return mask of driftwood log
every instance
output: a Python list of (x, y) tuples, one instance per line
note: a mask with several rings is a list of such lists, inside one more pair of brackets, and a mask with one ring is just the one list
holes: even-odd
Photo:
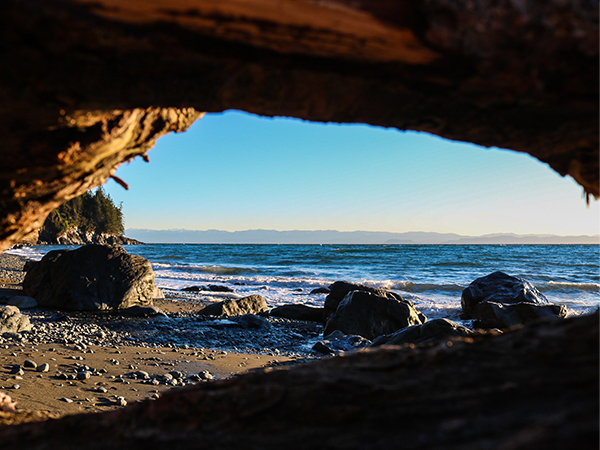
[(279, 448), (302, 449), (490, 449), (561, 449), (596, 450), (598, 446), (598, 315), (591, 315), (573, 319), (557, 320), (530, 326), (501, 336), (458, 338), (428, 347), (390, 347), (322, 361), (291, 369), (247, 374), (233, 379), (171, 391), (156, 401), (149, 400), (113, 412), (70, 416), (57, 420), (0, 428), (0, 440), (6, 448), (90, 450), (103, 449), (260, 449)]
[(456, 0), (202, 0), (5, 0), (0, 3), (0, 30), (3, 66), (0, 75), (0, 251), (36, 230), (50, 211), (63, 202), (106, 180), (120, 163), (145, 154), (164, 133), (184, 130), (205, 111), (239, 109), (263, 115), (283, 115), (318, 121), (356, 122), (430, 132), (444, 137), (527, 152), (563, 175), (571, 175), (589, 195), (598, 197), (598, 2), (581, 0)]

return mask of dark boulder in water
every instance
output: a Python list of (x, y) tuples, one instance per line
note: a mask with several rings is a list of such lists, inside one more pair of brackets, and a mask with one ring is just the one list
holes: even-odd
[(486, 276), (478, 278), (471, 283), (462, 293), (461, 298), (461, 304), (465, 318), (468, 319), (473, 318), (473, 311), (476, 304), (483, 302), (494, 302), (502, 304), (513, 304), (523, 302), (537, 304), (549, 304), (547, 298), (542, 294), (531, 284), (527, 281), (517, 277), (511, 276), (499, 271)]
[(385, 297), (373, 293), (360, 290), (354, 290), (349, 293), (338, 306), (336, 311), (330, 316), (325, 327), (324, 334), (326, 336), (334, 331), (339, 330), (348, 335), (358, 335), (370, 340), (382, 335), (390, 334), (408, 326), (421, 324), (427, 321), (425, 316), (416, 310), (411, 302), (406, 301), (398, 295)]
[(210, 305), (199, 311), (198, 314), (224, 317), (235, 316), (241, 316), (245, 314), (258, 314), (269, 310), (264, 298), (259, 295), (252, 295), (236, 300), (228, 300)]
[(213, 292), (225, 292), (229, 293), (234, 292), (234, 290), (226, 286), (220, 285), (212, 285), (212, 284), (207, 286), (208, 289)]
[(475, 280), (461, 293), (461, 304), (463, 311), (463, 319), (477, 319), (476, 326), (487, 327), (507, 328), (547, 317), (566, 317), (566, 308), (561, 305), (553, 305), (547, 299), (537, 288), (527, 281), (498, 271)]
[(201, 286), (189, 286), (181, 289), (181, 291), (186, 292), (198, 292), (204, 290), (205, 290), (205, 288)]
[(382, 289), (351, 283), (344, 281), (337, 281), (329, 286), (329, 293), (325, 299), (324, 308), (323, 323), (326, 323), (330, 315), (337, 310), (338, 306), (348, 293), (355, 291), (362, 291), (372, 293), (384, 298), (393, 298), (405, 302), (412, 303), (405, 299), (404, 299), (398, 294)]
[(215, 292), (234, 292), (234, 290), (226, 286), (218, 285), (208, 285), (206, 286), (191, 286), (182, 288), (181, 291), (188, 292), (210, 291)]
[(418, 344), (426, 343), (458, 336), (462, 337), (470, 335), (474, 333), (473, 331), (452, 321), (445, 319), (434, 319), (423, 324), (411, 326), (398, 331), (392, 334), (380, 336), (373, 341), (372, 346), (389, 345)]
[(123, 309), (138, 305), (152, 305), (155, 293), (154, 274), (150, 262), (140, 256), (128, 254), (120, 245), (110, 246), (94, 244), (84, 246), (74, 250), (57, 250), (49, 252), (39, 262), (28, 264), (23, 287), (24, 293), (33, 298), (42, 306), (75, 310), (110, 310)]
[(320, 294), (328, 294), (330, 293), (330, 289), (323, 287), (318, 287), (320, 288), (316, 288), (310, 291), (309, 295)]
[(322, 322), (323, 318), (323, 308), (318, 308), (300, 304), (292, 304), (288, 305), (285, 305), (274, 308), (270, 312), (270, 316), (294, 320), (307, 321)]

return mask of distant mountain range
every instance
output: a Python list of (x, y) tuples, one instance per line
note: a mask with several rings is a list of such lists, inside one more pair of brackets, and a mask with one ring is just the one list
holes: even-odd
[(187, 230), (181, 229), (155, 230), (130, 228), (125, 231), (126, 235), (143, 242), (152, 243), (237, 243), (260, 244), (600, 244), (600, 235), (563, 236), (551, 235), (520, 235), (509, 233), (490, 234), (481, 236), (467, 236), (449, 233), (423, 232), (411, 232), (401, 233), (361, 231), (343, 232), (332, 230), (306, 231), (297, 230), (291, 231), (261, 230), (262, 229), (230, 232), (219, 230)]

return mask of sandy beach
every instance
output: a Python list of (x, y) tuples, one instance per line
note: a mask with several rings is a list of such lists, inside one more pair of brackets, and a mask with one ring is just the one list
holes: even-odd
[[(101, 347), (90, 347), (84, 351), (65, 345), (46, 344), (33, 346), (14, 344), (0, 347), (0, 389), (12, 397), (19, 409), (45, 411), (59, 415), (103, 411), (124, 406), (120, 396), (128, 403), (158, 397), (164, 390), (177, 388), (167, 382), (177, 379), (168, 375), (173, 372), (181, 372), (192, 376), (206, 371), (215, 379), (222, 379), (250, 370), (280, 364), (294, 359), (287, 357), (274, 358), (265, 355), (239, 354), (213, 350), (199, 352), (194, 349), (182, 350), (168, 348), (126, 347), (111, 348)], [(51, 366), (48, 373), (40, 373), (34, 368), (22, 367), (27, 359), (40, 365), (47, 363)], [(69, 380), (63, 378), (81, 373), (85, 365), (95, 370), (89, 378)], [(148, 374), (149, 380), (130, 378), (134, 373), (142, 371)], [(24, 374), (20, 375), (11, 373), (16, 365), (21, 365)], [(150, 380), (156, 380), (154, 385)]]
[[(152, 327), (152, 321), (104, 314), (58, 311), (37, 308), (23, 311), (40, 331), (27, 335), (22, 339), (0, 337), (0, 389), (15, 401), (20, 414), (16, 416), (0, 413), (0, 422), (38, 420), (70, 414), (104, 411), (147, 399), (156, 399), (165, 391), (193, 383), (200, 383), (227, 378), (252, 370), (293, 364), (305, 360), (308, 355), (290, 354), (274, 349), (268, 352), (234, 352), (221, 349), (183, 345), (162, 345), (155, 343), (142, 331)], [(22, 295), (21, 283), (23, 276), (21, 259), (12, 255), (0, 255), (0, 304), (17, 295)], [(157, 300), (156, 305), (170, 317), (190, 317), (204, 305), (198, 303), (173, 299)], [(87, 330), (86, 326), (97, 332), (92, 336), (76, 336), (77, 330)], [(225, 330), (215, 330), (216, 335), (228, 336), (229, 340), (236, 338), (235, 333)], [(137, 345), (132, 335), (143, 336), (143, 345)], [(94, 345), (98, 340), (97, 335), (103, 336), (100, 342), (111, 342), (105, 345)], [(44, 364), (49, 365), (41, 372)], [(26, 411), (42, 412), (34, 414)]]

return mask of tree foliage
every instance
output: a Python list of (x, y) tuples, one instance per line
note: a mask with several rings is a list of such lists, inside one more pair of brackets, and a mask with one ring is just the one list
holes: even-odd
[(102, 187), (98, 187), (95, 192), (89, 191), (65, 203), (51, 213), (45, 221), (43, 228), (49, 231), (57, 234), (65, 231), (71, 228), (78, 228), (86, 232), (102, 233), (116, 235), (122, 235), (124, 232), (122, 205), (115, 205), (111, 197), (106, 193)]

